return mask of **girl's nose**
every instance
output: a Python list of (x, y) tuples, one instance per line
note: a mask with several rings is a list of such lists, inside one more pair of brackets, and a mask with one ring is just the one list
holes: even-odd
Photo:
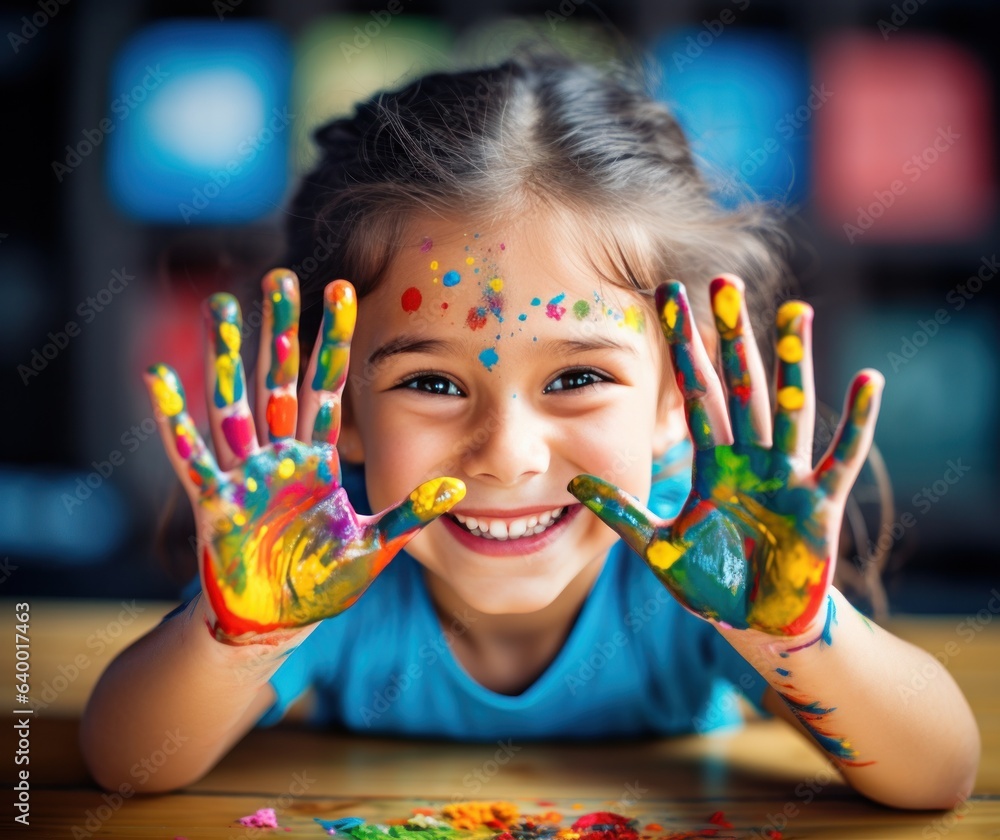
[(463, 464), (465, 475), (503, 486), (515, 486), (533, 476), (546, 472), (550, 462), (549, 431), (547, 422), (525, 401), (518, 402), (517, 398), (509, 398), (501, 410), (494, 405), (477, 416), (474, 424), (468, 432), (469, 440), (475, 442), (468, 449)]

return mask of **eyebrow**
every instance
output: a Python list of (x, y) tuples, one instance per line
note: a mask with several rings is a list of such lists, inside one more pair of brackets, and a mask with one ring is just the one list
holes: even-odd
[(374, 366), (380, 364), (387, 359), (394, 356), (413, 353), (429, 354), (434, 353), (455, 353), (457, 349), (453, 342), (435, 339), (423, 339), (404, 334), (393, 339), (376, 348), (368, 357), (367, 366)]
[(638, 351), (633, 345), (616, 341), (610, 337), (598, 335), (593, 335), (585, 338), (567, 339), (547, 339), (538, 342), (540, 348), (544, 351), (560, 352), (566, 354), (578, 354), (605, 349), (616, 350), (638, 356)]
[[(367, 366), (375, 366), (394, 356), (409, 354), (448, 354), (455, 355), (460, 353), (459, 345), (454, 342), (438, 339), (426, 339), (404, 334), (393, 339), (376, 348), (368, 357)], [(539, 349), (544, 353), (580, 354), (597, 350), (616, 350), (638, 356), (638, 350), (630, 344), (620, 343), (609, 337), (595, 335), (584, 338), (564, 339), (545, 339), (538, 342)]]

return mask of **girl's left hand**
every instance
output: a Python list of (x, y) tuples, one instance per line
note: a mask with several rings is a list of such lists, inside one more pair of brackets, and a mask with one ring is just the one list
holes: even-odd
[(777, 312), (777, 404), (772, 421), (763, 365), (751, 329), (740, 279), (724, 274), (710, 285), (729, 403), (727, 415), (724, 391), (699, 335), (682, 284), (673, 281), (657, 288), (656, 301), (679, 387), (684, 397), (688, 426), (695, 448), (691, 493), (674, 521), (659, 519), (622, 490), (598, 478), (581, 474), (570, 483), (568, 490), (615, 530), (646, 562), (683, 606), (702, 617), (739, 629), (751, 628), (778, 636), (796, 636), (813, 630), (830, 586), (846, 499), (870, 449), (884, 380), (879, 371), (865, 370), (856, 375), (847, 396), (843, 417), (829, 449), (815, 469), (811, 463), (815, 403), (811, 349), (812, 308), (798, 301), (786, 302)]

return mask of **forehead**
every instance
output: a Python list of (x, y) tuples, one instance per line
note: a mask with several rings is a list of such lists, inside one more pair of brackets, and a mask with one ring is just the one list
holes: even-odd
[(652, 310), (639, 294), (607, 281), (585, 251), (580, 230), (564, 217), (539, 216), (522, 218), (512, 223), (475, 226), (461, 221), (415, 218), (378, 288), (361, 301), (362, 319), (378, 341), (404, 331), (436, 336), (446, 334), (464, 343), (532, 341), (604, 334), (627, 344), (647, 344)]

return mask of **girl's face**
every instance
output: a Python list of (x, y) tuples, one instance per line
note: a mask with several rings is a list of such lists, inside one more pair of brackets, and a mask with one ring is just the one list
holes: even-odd
[(577, 575), (601, 560), (618, 537), (570, 495), (566, 484), (579, 473), (590, 473), (610, 481), (644, 501), (649, 496), (652, 455), (678, 436), (677, 411), (658, 411), (663, 363), (659, 326), (638, 296), (600, 280), (584, 258), (574, 253), (564, 224), (534, 219), (493, 231), (436, 221), (415, 226), (378, 289), (362, 299), (352, 347), (349, 402), (340, 443), (345, 459), (364, 459), (369, 500), (375, 512), (399, 502), (424, 480), (445, 475), (460, 478), (468, 486), (465, 499), (413, 539), (405, 549), (474, 609), (490, 614), (531, 612), (549, 606)]

